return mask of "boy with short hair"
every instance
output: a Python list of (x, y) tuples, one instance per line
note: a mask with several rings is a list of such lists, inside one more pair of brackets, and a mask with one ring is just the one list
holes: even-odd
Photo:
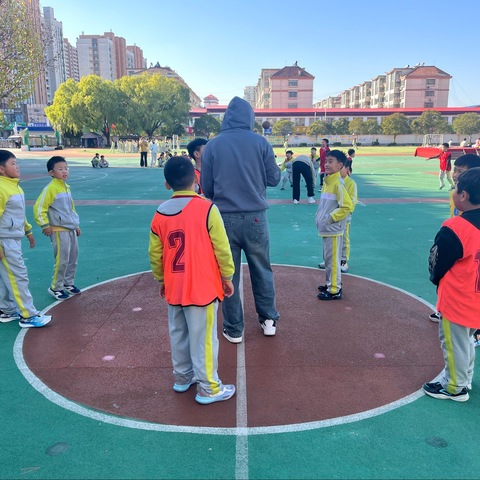
[(440, 185), (439, 190), (443, 189), (445, 185), (444, 181), (445, 175), (450, 185), (450, 189), (453, 190), (455, 186), (451, 176), (451, 155), (448, 151), (449, 145), (448, 143), (444, 143), (440, 146), (441, 152), (439, 155), (432, 157), (427, 158), (426, 161), (432, 159), (439, 158), (439, 167), (440, 169), (439, 178)]
[(109, 166), (109, 164), (107, 160), (106, 160), (104, 155), (102, 155), (100, 156), (99, 167), (102, 168), (108, 168)]
[(355, 181), (351, 178), (352, 166), (352, 162), (348, 158), (344, 166), (340, 171), (341, 176), (344, 181), (346, 189), (352, 201), (352, 211), (346, 218), (345, 230), (342, 243), (341, 266), (341, 272), (343, 273), (347, 272), (349, 268), (348, 263), (350, 256), (350, 231), (352, 215), (358, 200), (357, 186)]
[(196, 138), (187, 144), (187, 149), (190, 157), (195, 163), (195, 192), (199, 194), (203, 194), (200, 183), (201, 169), (201, 163), (203, 151), (207, 142), (207, 140), (203, 138)]
[(340, 172), (346, 162), (346, 156), (341, 150), (330, 150), (326, 158), (325, 167), (326, 175), (316, 216), (316, 224), (323, 241), (323, 256), (325, 264), (326, 278), (326, 285), (319, 286), (320, 293), (316, 296), (321, 300), (338, 300), (342, 298), (341, 267), (342, 238), (345, 230), (346, 219), (353, 210), (352, 200), (348, 194)]
[(51, 316), (43, 315), (34, 307), (32, 297), (28, 285), (28, 274), (23, 260), (21, 242), (22, 238), (26, 235), (30, 244), (30, 248), (34, 248), (35, 244), (31, 226), (25, 216), (25, 202), (24, 193), (19, 184), (20, 174), (15, 155), (7, 150), (0, 150), (0, 322), (4, 323), (12, 321), (18, 321), (21, 328), (42, 327), (50, 322)]
[(47, 170), (52, 179), (37, 199), (34, 206), (34, 217), (36, 222), (42, 229), (42, 233), (51, 239), (54, 255), (54, 269), (51, 284), (47, 291), (51, 295), (58, 300), (68, 299), (70, 295), (75, 295), (82, 292), (75, 286), (74, 281), (78, 260), (78, 242), (77, 237), (81, 235), (81, 231), (79, 227), (79, 217), (76, 212), (70, 188), (66, 181), (69, 175), (68, 164), (63, 156), (52, 156), (47, 163)]
[(287, 180), (289, 180), (290, 186), (293, 186), (292, 170), (293, 158), (293, 151), (288, 149), (285, 153), (285, 158), (283, 162), (280, 167), (280, 170), (283, 172), (280, 184), (281, 190), (284, 190)]
[(100, 163), (100, 160), (99, 153), (95, 153), (95, 156), (92, 158), (91, 163), (93, 168), (98, 168)]
[(192, 384), (197, 383), (196, 401), (202, 405), (230, 399), (235, 393), (235, 386), (223, 384), (217, 374), (218, 360), (217, 314), (218, 302), (234, 293), (233, 281), (234, 265), (229, 243), (219, 210), (214, 204), (194, 192), (195, 179), (194, 168), (190, 159), (185, 157), (173, 157), (165, 165), (166, 188), (174, 190), (172, 198), (159, 206), (151, 224), (149, 255), (154, 278), (160, 282), (160, 295), (168, 302), (168, 318), (174, 378), (173, 389), (177, 392), (186, 392)]
[(464, 172), (459, 176), (453, 196), (454, 205), (463, 214), (444, 221), (430, 251), (429, 263), (430, 281), (438, 287), (437, 310), (443, 312), (439, 327), (439, 334), (445, 365), (439, 382), (427, 383), (423, 385), (424, 392), (431, 397), (439, 399), (449, 399), (463, 403), (469, 399), (468, 391), (471, 387), (475, 355), (472, 336), (476, 329), (480, 329), (480, 292), (478, 275), (480, 251), (480, 167), (475, 167)]

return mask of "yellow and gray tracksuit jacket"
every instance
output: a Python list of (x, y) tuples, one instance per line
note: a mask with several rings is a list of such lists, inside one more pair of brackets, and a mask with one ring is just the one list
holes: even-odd
[(52, 178), (52, 181), (45, 187), (35, 203), (34, 208), (34, 214), (35, 222), (43, 229), (51, 226), (53, 231), (74, 230), (79, 227), (79, 217), (76, 212), (69, 185), (60, 179)]
[(25, 201), (23, 189), (19, 185), (19, 179), (0, 176), (0, 238), (13, 238), (17, 239), (21, 238), (25, 235), (31, 234), (32, 227), (28, 222), (25, 215)]
[(351, 199), (346, 189), (344, 180), (341, 178), (340, 171), (326, 176), (324, 182), (316, 215), (316, 224), (320, 236), (326, 237), (343, 235), (345, 228), (346, 219), (352, 212), (354, 207)]
[(352, 201), (352, 211), (347, 217), (346, 222), (349, 223), (351, 222), (351, 218), (353, 211), (355, 208), (358, 201), (358, 197), (357, 188), (356, 182), (349, 176), (347, 176), (343, 179), (344, 181), (347, 192), (350, 197)]

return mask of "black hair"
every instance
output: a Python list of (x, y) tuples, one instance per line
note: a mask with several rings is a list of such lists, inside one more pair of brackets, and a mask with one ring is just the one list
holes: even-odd
[(47, 170), (48, 172), (53, 171), (55, 164), (62, 162), (66, 162), (66, 160), (64, 157), (60, 156), (52, 156), (47, 162)]
[(331, 150), (327, 153), (327, 157), (330, 156), (335, 158), (338, 162), (343, 164), (344, 165), (346, 164), (347, 158), (344, 152), (339, 150), (337, 150), (333, 149), (335, 150)]
[(165, 179), (174, 191), (186, 189), (190, 188), (194, 181), (195, 177), (194, 168), (191, 159), (184, 156), (176, 156), (169, 159), (165, 166), (164, 171)]
[(327, 138), (323, 138), (322, 141), (324, 141), (328, 144), (329, 144), (329, 140)]
[(312, 147), (311, 150), (315, 150), (316, 152), (317, 148), (316, 147)]
[(293, 155), (295, 153), (291, 150), (287, 150), (285, 153), (285, 154), (289, 153)]
[(207, 140), (203, 138), (196, 138), (190, 142), (187, 146), (187, 149), (189, 154), (192, 159), (195, 159), (194, 154), (195, 151), (199, 151), (200, 147), (207, 144)]
[(450, 144), (446, 142), (442, 144), (444, 147), (448, 149), (450, 145), (448, 145)]
[(350, 170), (350, 172), (353, 172), (352, 167), (352, 161), (347, 159), (344, 165), (344, 167)]
[(480, 156), (479, 156), (475, 154), (464, 154), (466, 155), (462, 155), (455, 160), (454, 165), (458, 167), (467, 167), (467, 169), (478, 167), (480, 167)]
[(15, 160), (16, 156), (14, 154), (7, 150), (0, 150), (0, 166), (5, 166), (7, 161), (12, 158), (14, 158)]
[(348, 150), (348, 154), (349, 156), (355, 153), (355, 149), (352, 148)]
[(476, 168), (471, 168), (460, 174), (458, 178), (457, 187), (457, 193), (467, 192), (469, 195), (469, 200), (471, 204), (480, 206), (480, 167), (474, 167)]

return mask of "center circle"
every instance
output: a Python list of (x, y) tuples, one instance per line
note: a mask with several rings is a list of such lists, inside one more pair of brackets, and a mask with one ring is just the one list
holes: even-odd
[[(246, 400), (245, 415), (247, 428), (270, 428), (324, 421), (359, 414), (389, 405), (417, 392), (423, 383), (435, 377), (444, 365), (435, 325), (428, 321), (429, 305), (406, 292), (384, 284), (351, 275), (343, 276), (343, 300), (322, 302), (316, 298), (317, 285), (324, 283), (324, 272), (311, 268), (274, 265), (277, 308), (281, 314), (275, 337), (265, 337), (257, 320), (247, 267), (244, 266), (244, 312), (245, 322), (244, 343), (241, 347), (229, 343), (221, 334), (222, 316), (219, 307), (218, 330), (220, 342), (219, 375), (224, 383), (237, 383), (239, 371), (243, 377), (241, 394)], [(124, 418), (164, 425), (232, 429), (237, 427), (237, 403), (235, 399), (206, 406), (194, 402), (195, 387), (184, 393), (174, 393), (166, 303), (160, 298), (158, 284), (149, 271), (112, 280), (86, 289), (82, 294), (53, 305), (48, 311), (54, 319), (46, 328), (29, 330), (23, 339), (23, 359), (33, 375), (48, 389), (71, 401), (91, 409)], [(244, 365), (237, 365), (238, 347), (243, 349)]]

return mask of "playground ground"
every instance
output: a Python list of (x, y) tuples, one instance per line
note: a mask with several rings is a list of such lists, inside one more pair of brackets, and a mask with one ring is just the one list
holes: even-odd
[[(163, 169), (138, 169), (138, 155), (107, 154), (110, 169), (92, 169), (89, 162), (95, 151), (78, 150), (56, 151), (68, 158), (72, 191), (81, 220), (80, 255), (77, 283), (85, 292), (60, 304), (47, 294), (52, 268), (51, 246), (38, 227), (34, 228), (37, 244), (34, 250), (23, 249), (36, 307), (54, 314), (50, 326), (25, 332), (13, 323), (0, 325), (0, 406), (2, 455), (0, 459), (0, 478), (43, 479), (111, 478), (266, 479), (349, 478), (379, 479), (448, 478), (477, 478), (480, 470), (478, 420), (480, 383), (476, 375), (468, 403), (443, 402), (424, 396), (419, 389), (441, 371), (442, 360), (435, 326), (427, 319), (435, 301), (435, 287), (428, 282), (427, 256), (434, 237), (448, 213), (448, 191), (438, 191), (437, 163), (413, 157), (414, 148), (360, 148), (354, 162), (354, 178), (358, 185), (360, 203), (353, 216), (350, 270), (344, 279), (345, 299), (321, 305), (314, 295), (325, 274), (316, 267), (321, 260), (321, 244), (314, 227), (315, 206), (307, 205), (304, 190), (301, 205), (292, 205), (290, 189), (268, 188), (271, 247), (281, 318), (275, 338), (265, 338), (256, 323), (246, 266), (244, 272), (246, 325), (245, 342), (236, 347), (220, 337), (220, 377), (237, 385), (237, 395), (231, 401), (204, 407), (194, 403), (192, 391), (182, 395), (171, 392), (171, 371), (165, 309), (150, 273), (147, 253), (149, 224), (157, 205), (170, 197), (163, 185)], [(44, 165), (53, 152), (17, 152), (30, 222), (33, 202), (49, 179)]]

